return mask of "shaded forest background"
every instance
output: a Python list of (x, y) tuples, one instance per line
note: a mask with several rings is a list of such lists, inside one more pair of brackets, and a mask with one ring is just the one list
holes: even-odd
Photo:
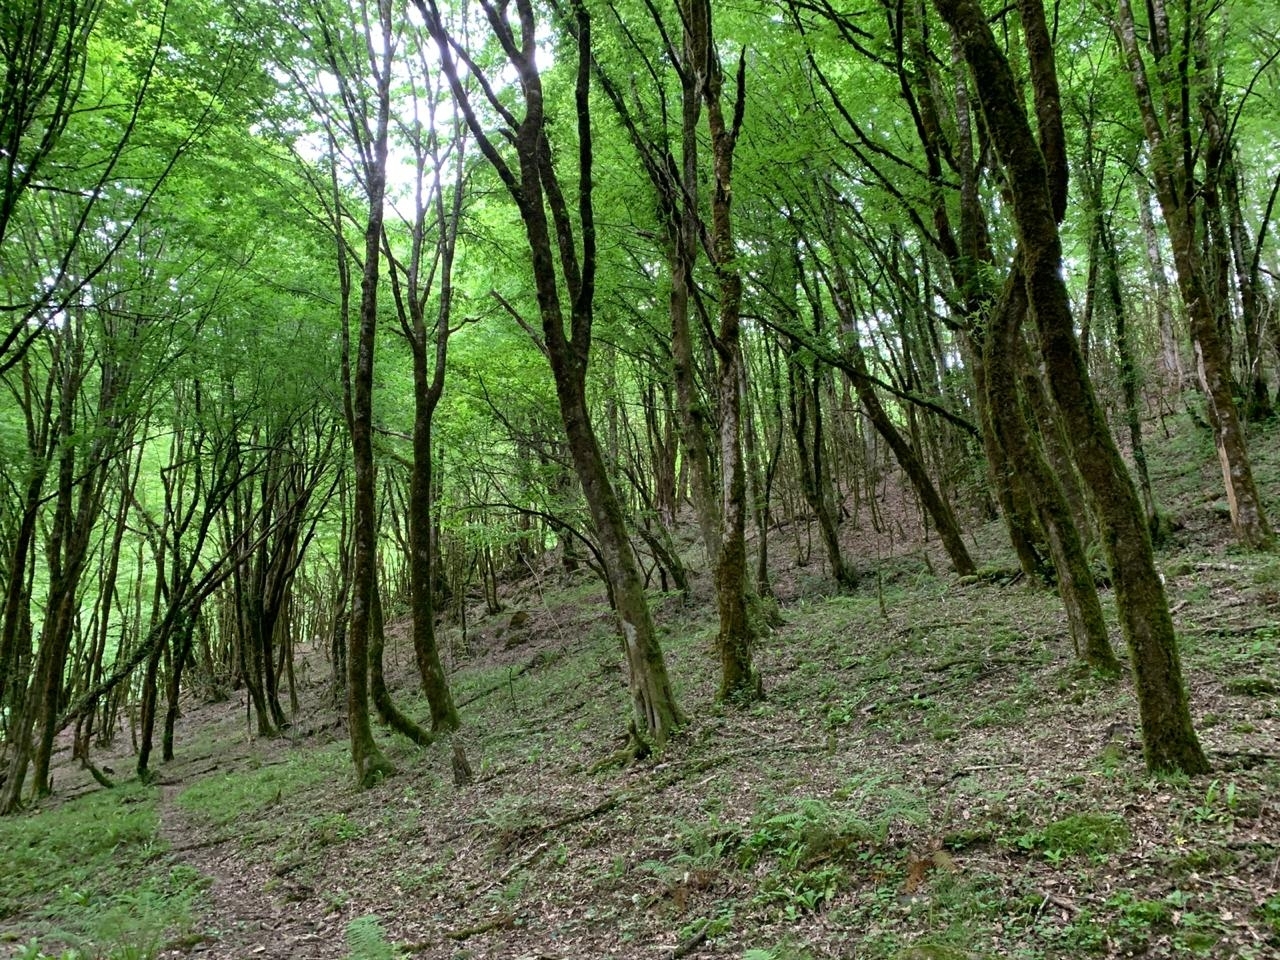
[[(0, 18), (6, 84), (0, 92), (0, 380), (0, 809), (9, 814), (50, 793), (60, 748), (105, 789), (118, 777), (122, 743), (141, 784), (182, 755), (183, 711), (232, 698), (255, 739), (284, 738), (341, 713), (356, 783), (371, 788), (416, 763), (391, 736), (448, 753), (459, 786), (475, 777), (462, 665), (501, 640), (549, 633), (566, 594), (602, 589), (619, 684), (600, 694), (608, 737), (582, 772), (661, 780), (668, 742), (717, 718), (766, 710), (793, 608), (817, 596), (869, 601), (889, 623), (904, 556), (956, 590), (1019, 585), (1105, 695), (1133, 705), (1135, 738), (1151, 773), (1196, 777), (1214, 769), (1197, 733), (1174, 618), (1190, 601), (1161, 557), (1202, 549), (1267, 577), (1275, 496), (1257, 438), (1279, 403), (1280, 311), (1275, 243), (1280, 36), (1265, 4), (981, 5), (977, 3), (637, 2), (178, 4), (116, 0), (17, 0)], [(708, 631), (697, 670), (715, 674), (711, 695), (688, 695), (689, 639)], [(1189, 529), (1187, 500), (1206, 492), (1203, 463), (1219, 534)], [(1151, 466), (1178, 444), (1198, 453), (1161, 472)]]

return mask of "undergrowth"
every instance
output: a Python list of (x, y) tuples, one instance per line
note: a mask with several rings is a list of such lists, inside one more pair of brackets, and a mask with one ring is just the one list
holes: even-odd
[(168, 862), (158, 837), (157, 792), (137, 784), (127, 784), (39, 809), (29, 815), (0, 819), (0, 851), (4, 851), (3, 879), (0, 883), (0, 939), (16, 944), (14, 956), (28, 960), (48, 957), (63, 960), (146, 960), (191, 932), (194, 909), (205, 881), (195, 870)]
[(249, 757), (248, 769), (205, 778), (185, 789), (177, 798), (180, 805), (217, 827), (236, 826), (241, 836), (250, 836), (263, 826), (262, 815), (292, 799), (301, 791), (319, 783), (343, 783), (349, 764), (343, 742), (326, 747), (295, 750), (279, 760), (265, 762), (257, 757)]
[[(1141, 956), (1259, 960), (1280, 955), (1276, 762), (1280, 561), (1215, 547), (1210, 512), (1172, 487), (1168, 511), (1193, 528), (1161, 554), (1199, 730), (1217, 768), (1209, 777), (1150, 776), (1143, 766), (1132, 684), (1104, 679), (1077, 664), (1058, 597), (1006, 576), (962, 581), (911, 555), (896, 556), (852, 595), (834, 595), (816, 563), (794, 576), (800, 587), (756, 649), (768, 697), (744, 711), (715, 702), (715, 611), (656, 596), (666, 662), (690, 722), (661, 753), (638, 765), (589, 772), (623, 742), (629, 700), (623, 660), (596, 593), (579, 584), (542, 583), (538, 603), (548, 634), (512, 638), (511, 611), (474, 625), (475, 657), (453, 679), (475, 783), (454, 787), (447, 739), (421, 750), (380, 731), (378, 737), (402, 773), (364, 794), (351, 787), (347, 745), (261, 744), (179, 794), (178, 801), (215, 838), (242, 839), (238, 855), (272, 869), (267, 894), (296, 897), (312, 912), (341, 912), (349, 960), (391, 960), (425, 943), (479, 956), (656, 955), (690, 943), (742, 960), (805, 960), (850, 955), (872, 960)], [(154, 838), (154, 796), (137, 790), (86, 797), (65, 830), (49, 830), (58, 811), (1, 823), (0, 845), (18, 851), (18, 886), (0, 886), (0, 910), (43, 919), (31, 957), (103, 938), (102, 957), (124, 942), (104, 909), (74, 936), (58, 931), (80, 901), (127, 904), (144, 895), (167, 907), (138, 938), (173, 937), (196, 882), (142, 855)], [(114, 850), (145, 879), (137, 885), (109, 860)], [(420, 696), (400, 690), (407, 711), (426, 716)], [(96, 822), (95, 842), (81, 850), (76, 831)], [(1118, 646), (1113, 597), (1104, 589), (1103, 605)], [(1008, 557), (984, 547), (994, 569), (1013, 569)]]

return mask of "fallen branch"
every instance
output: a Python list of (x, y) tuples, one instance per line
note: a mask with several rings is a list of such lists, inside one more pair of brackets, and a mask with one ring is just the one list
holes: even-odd
[(241, 834), (233, 834), (208, 838), (174, 847), (170, 847), (163, 852), (167, 854), (177, 854), (219, 846), (240, 838)]
[(1035, 913), (1037, 917), (1044, 911), (1047, 906), (1052, 905), (1058, 908), (1065, 913), (1073, 915), (1079, 912), (1079, 908), (1074, 904), (1044, 891), (1035, 891), (1043, 898)]
[(82, 758), (82, 766), (90, 773), (94, 780), (104, 788), (111, 789), (115, 788), (115, 783), (110, 779), (96, 766), (86, 758)]
[(529, 866), (543, 853), (549, 848), (549, 842), (543, 842), (531, 852), (510, 866), (494, 881), (490, 885), (490, 889), (504, 884), (509, 878), (520, 870)]
[(701, 926), (698, 931), (681, 944), (674, 948), (670, 956), (670, 960), (679, 960), (690, 955), (706, 942), (710, 925), (709, 921)]
[(821, 746), (804, 746), (788, 743), (774, 747), (754, 747), (731, 751), (717, 756), (690, 763), (641, 787), (619, 790), (587, 809), (574, 812), (542, 826), (532, 827), (524, 834), (525, 838), (537, 837), (576, 823), (584, 821), (609, 812), (621, 805), (661, 792), (681, 781), (743, 756), (757, 756), (764, 753), (815, 753), (826, 749)]
[(500, 929), (511, 929), (514, 925), (514, 917), (509, 914), (501, 914), (496, 917), (482, 923), (452, 931), (445, 931), (445, 938), (457, 941), (462, 941), (478, 935)]

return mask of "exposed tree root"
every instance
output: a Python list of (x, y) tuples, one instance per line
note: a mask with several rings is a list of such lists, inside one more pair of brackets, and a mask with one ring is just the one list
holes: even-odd
[(455, 941), (462, 941), (481, 934), (500, 929), (511, 929), (514, 925), (514, 916), (504, 913), (484, 922), (471, 926), (452, 931), (445, 931), (445, 937)]
[(670, 960), (679, 960), (692, 954), (705, 943), (708, 938), (710, 923), (706, 922), (694, 934), (673, 949), (670, 955)]

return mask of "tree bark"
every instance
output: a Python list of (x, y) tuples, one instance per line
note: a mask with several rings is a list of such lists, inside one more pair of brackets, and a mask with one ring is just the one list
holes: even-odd
[(1030, 310), (1039, 331), (1040, 346), (1055, 399), (1067, 425), (1078, 466), (1093, 495), (1101, 523), (1103, 546), (1110, 566), (1124, 635), (1129, 645), (1141, 720), (1145, 759), (1150, 769), (1203, 773), (1209, 767), (1193, 728), (1172, 620), (1161, 577), (1156, 568), (1142, 506), (1092, 390), (1074, 334), (1068, 296), (1061, 272), (1061, 241), (1045, 158), (1037, 144), (1007, 61), (1000, 50), (980, 6), (973, 0), (935, 0), (938, 10), (956, 32), (974, 80), (995, 151), (1008, 178)]
[[(1181, 148), (1189, 132), (1191, 120), (1185, 103), (1169, 107), (1164, 126), (1150, 89), (1129, 0), (1120, 0), (1114, 27), (1134, 89), (1150, 154), (1151, 171), (1158, 199), (1169, 233), (1179, 288), (1188, 313), (1200, 384), (1206, 401), (1230, 511), (1233, 531), (1243, 546), (1258, 549), (1270, 548), (1274, 538), (1253, 478), (1244, 432), (1232, 396), (1230, 369), (1211, 292), (1205, 282), (1204, 266), (1197, 240), (1197, 193), (1191, 152)], [(1156, 67), (1163, 75), (1177, 69), (1182, 85), (1191, 82), (1185, 74), (1191, 52), (1166, 50), (1167, 22), (1162, 0), (1151, 0), (1148, 7)], [(1176, 69), (1171, 58), (1177, 56)]]

